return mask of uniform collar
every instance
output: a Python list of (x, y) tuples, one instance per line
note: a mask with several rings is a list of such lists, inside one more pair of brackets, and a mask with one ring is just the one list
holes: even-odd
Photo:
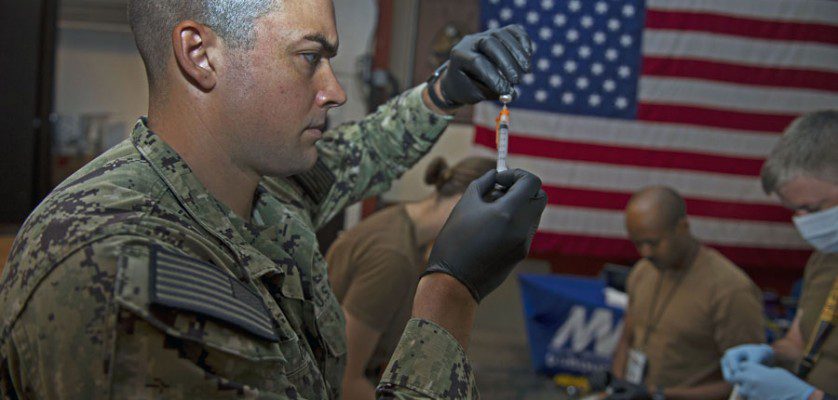
[(195, 220), (205, 229), (213, 234), (224, 242), (240, 245), (245, 243), (244, 239), (232, 223), (231, 218), (238, 218), (231, 209), (216, 199), (197, 178), (193, 172), (180, 155), (152, 131), (148, 127), (147, 119), (144, 117), (139, 119), (134, 128), (131, 139), (134, 145), (158, 175), (170, 189), (175, 198), (190, 215)]

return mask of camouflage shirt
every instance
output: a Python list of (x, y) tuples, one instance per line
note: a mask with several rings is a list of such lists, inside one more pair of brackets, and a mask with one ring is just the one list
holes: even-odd
[[(257, 188), (251, 221), (243, 220), (208, 193), (184, 161), (140, 120), (130, 138), (90, 163), (57, 187), (27, 219), (15, 242), (0, 285), (0, 391), (5, 399), (29, 398), (128, 399), (138, 398), (195, 399), (201, 398), (312, 399), (339, 398), (346, 349), (343, 316), (327, 281), (325, 264), (313, 232), (346, 205), (382, 191), (429, 150), (450, 119), (434, 115), (421, 101), (421, 85), (388, 103), (359, 123), (346, 124), (326, 133), (318, 145), (320, 157), (314, 170), (291, 178), (264, 178)], [(379, 390), (379, 396), (402, 398), (470, 397), (476, 395), (474, 380), (462, 349), (446, 331), (428, 321), (412, 320)]]

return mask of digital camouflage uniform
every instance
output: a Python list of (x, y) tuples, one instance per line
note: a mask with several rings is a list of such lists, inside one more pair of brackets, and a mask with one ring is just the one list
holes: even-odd
[[(347, 205), (382, 191), (429, 150), (450, 119), (434, 115), (421, 101), (421, 86), (398, 97), (359, 123), (347, 124), (326, 133), (318, 145), (320, 158), (314, 170), (293, 178), (264, 178), (258, 187), (251, 222), (243, 221), (209, 194), (182, 159), (140, 120), (131, 136), (62, 183), (30, 216), (18, 235), (0, 284), (0, 390), (5, 398), (131, 399), (136, 398), (196, 399), (201, 398), (314, 399), (339, 398), (346, 350), (343, 315), (327, 283), (325, 262), (318, 249), (314, 231)], [(379, 396), (402, 398), (463, 398), (476, 396), (473, 376), (461, 347), (451, 335), (429, 321), (412, 320), (379, 388)]]

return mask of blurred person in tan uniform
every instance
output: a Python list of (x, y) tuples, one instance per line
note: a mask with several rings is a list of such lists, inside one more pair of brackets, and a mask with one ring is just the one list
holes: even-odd
[(626, 223), (629, 236), (643, 258), (634, 265), (627, 282), (629, 301), (622, 338), (619, 342), (611, 371), (629, 389), (611, 398), (640, 399), (726, 399), (732, 386), (722, 379), (718, 358), (729, 348), (744, 343), (763, 342), (765, 337), (761, 292), (745, 273), (717, 251), (704, 246), (691, 234), (684, 200), (678, 193), (668, 187), (649, 187), (632, 196), (626, 210)]
[(764, 164), (761, 175), (763, 188), (767, 194), (776, 193), (784, 205), (795, 212), (794, 222), (803, 237), (816, 249), (805, 267), (803, 289), (794, 321), (786, 336), (770, 345), (744, 345), (730, 350), (721, 361), (726, 379), (740, 386), (740, 393), (748, 397), (768, 400), (779, 399), (809, 399), (814, 400), (838, 398), (838, 335), (833, 327), (838, 319), (836, 308), (838, 301), (838, 109), (811, 113), (798, 118), (790, 125)]
[(435, 186), (434, 192), (424, 200), (392, 206), (375, 214), (352, 229), (343, 233), (331, 247), (326, 256), (331, 286), (344, 311), (347, 323), (348, 360), (343, 380), (343, 397), (347, 400), (374, 398), (375, 387), (398, 343), (411, 312), (416, 286), (426, 264), (426, 250), (435, 239), (453, 209), (470, 183), (495, 167), (495, 160), (481, 157), (469, 157), (450, 168), (442, 157), (432, 161), (425, 173), (425, 183)]

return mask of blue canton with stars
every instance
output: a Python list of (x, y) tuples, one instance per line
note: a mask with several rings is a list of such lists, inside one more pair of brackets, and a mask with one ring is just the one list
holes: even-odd
[(554, 112), (627, 119), (635, 118), (637, 111), (637, 93), (641, 61), (641, 45), (645, 11), (644, 0), (481, 0), (481, 24), (484, 30), (514, 24), (525, 26), (536, 47), (532, 60), (533, 66), (532, 73), (525, 75), (518, 87), (520, 98), (513, 103), (515, 107)]

